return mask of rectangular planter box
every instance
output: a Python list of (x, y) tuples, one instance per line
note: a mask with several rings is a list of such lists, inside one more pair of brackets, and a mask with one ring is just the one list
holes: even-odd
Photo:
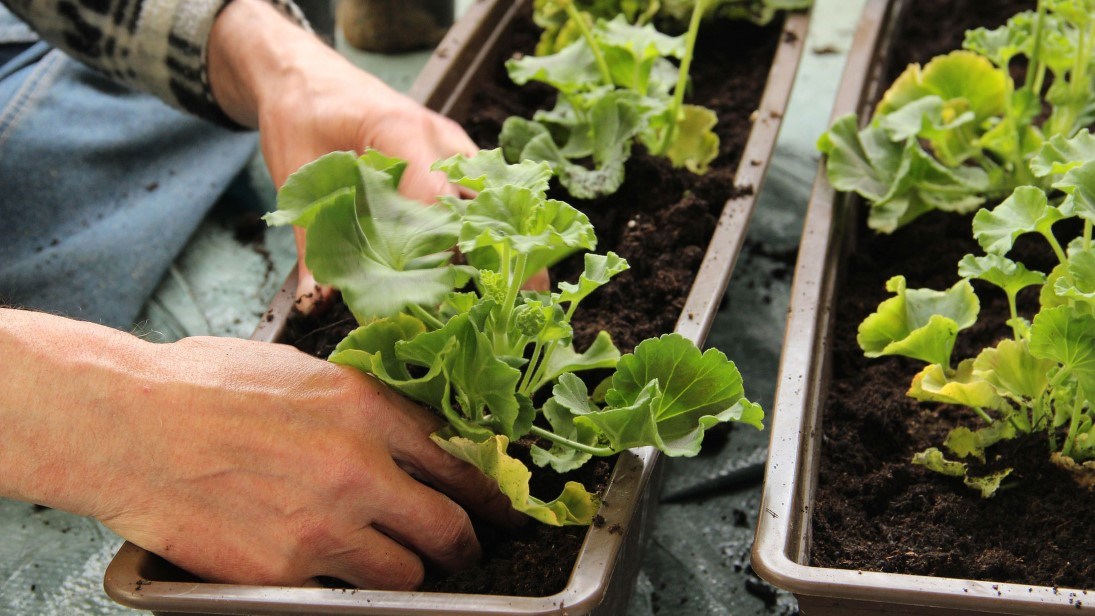
[[(628, 604), (656, 507), (662, 468), (654, 448), (641, 448), (620, 455), (604, 495), (603, 524), (588, 531), (569, 582), (563, 592), (547, 597), (493, 596), (443, 593), (333, 590), (325, 588), (268, 587), (204, 583), (153, 554), (126, 542), (109, 566), (103, 583), (108, 594), (121, 604), (164, 614), (436, 614), (459, 615), (502, 614), (622, 614)], [(755, 189), (727, 201), (674, 330), (699, 344), (704, 343), (744, 240), (750, 218), (766, 174), (803, 47), (809, 19), (805, 13), (787, 15), (753, 126), (740, 160), (735, 177), (735, 186), (751, 186)], [(466, 115), (478, 82), (504, 58), (502, 41), (512, 21), (527, 7), (528, 1), (480, 0), (457, 22), (430, 59), (409, 94), (432, 109), (458, 120)], [(251, 339), (271, 342), (278, 341), (292, 307), (296, 278), (295, 270), (271, 304), (272, 320), (261, 322)]]
[[(796, 595), (803, 616), (906, 615), (973, 615), (990, 613), (1036, 615), (1071, 614), (1088, 607), (1084, 590), (830, 568), (810, 566), (811, 523), (822, 435), (821, 424), (830, 370), (829, 340), (833, 334), (833, 305), (840, 282), (843, 257), (856, 242), (858, 197), (835, 193), (821, 168), (814, 183), (796, 267), (770, 436), (770, 448), (752, 561), (753, 569), (767, 581)], [(833, 112), (833, 119), (854, 111), (865, 119), (883, 87), (879, 79), (887, 63), (893, 30), (903, 10), (914, 10), (915, 0), (868, 0), (858, 27)]]

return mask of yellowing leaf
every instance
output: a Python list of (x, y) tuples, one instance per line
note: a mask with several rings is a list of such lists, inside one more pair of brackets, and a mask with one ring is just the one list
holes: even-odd
[(945, 55), (935, 57), (922, 68), (919, 64), (912, 64), (902, 73), (884, 95), (876, 110), (880, 114), (888, 114), (922, 97), (935, 95), (946, 101), (964, 98), (978, 121), (993, 116), (1003, 115), (1007, 108), (1007, 94), (1010, 88), (1007, 78), (983, 57), (969, 51), (955, 51)]
[(713, 130), (717, 123), (717, 118), (713, 111), (706, 108), (693, 105), (682, 105), (681, 115), (676, 128), (676, 138), (665, 154), (676, 168), (683, 166), (693, 173), (702, 175), (707, 172), (709, 163), (718, 156), (719, 139)]
[(1020, 400), (1032, 400), (1040, 394), (1048, 383), (1047, 373), (1058, 365), (1055, 362), (1037, 358), (1029, 352), (1028, 341), (1019, 341), (1004, 339), (994, 347), (984, 349), (973, 362), (974, 375), (993, 385), (998, 393)]
[(545, 524), (554, 526), (589, 525), (601, 503), (578, 482), (567, 482), (561, 494), (551, 501), (544, 501), (531, 495), (529, 484), (531, 473), (520, 461), (508, 455), (509, 440), (504, 435), (495, 435), (479, 443), (459, 436), (448, 438), (435, 434), (430, 437), (437, 445), (452, 455), (479, 468), (484, 474), (497, 482), (500, 491), (509, 498), (513, 508)]
[(972, 325), (976, 320), (980, 304), (968, 281), (962, 280), (945, 292), (923, 289), (907, 290), (904, 276), (895, 276), (887, 282), (886, 288), (896, 295), (881, 303), (875, 313), (871, 314), (860, 324), (857, 339), (866, 356), (900, 355), (947, 367), (958, 331)]
[(931, 401), (977, 408), (1001, 409), (1004, 403), (990, 383), (975, 375), (973, 371), (974, 360), (964, 360), (958, 366), (953, 375), (948, 376), (945, 369), (940, 364), (929, 364), (914, 377), (912, 385), (907, 395), (920, 401)]

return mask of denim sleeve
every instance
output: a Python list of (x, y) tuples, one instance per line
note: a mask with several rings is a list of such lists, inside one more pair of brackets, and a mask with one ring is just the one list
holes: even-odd
[[(38, 32), (41, 37), (84, 63), (103, 72), (115, 80), (148, 92), (177, 108), (229, 127), (236, 126), (217, 105), (210, 90), (207, 71), (207, 43), (214, 19), (230, 0), (0, 0)], [(304, 28), (308, 28), (307, 22), (292, 0), (267, 0)]]

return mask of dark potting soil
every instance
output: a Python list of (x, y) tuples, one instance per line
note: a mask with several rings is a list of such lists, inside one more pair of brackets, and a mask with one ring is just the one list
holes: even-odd
[[(609, 332), (622, 352), (628, 352), (643, 339), (670, 332), (674, 327), (726, 199), (754, 188), (733, 186), (734, 175), (752, 124), (751, 116), (759, 104), (773, 55), (782, 38), (778, 23), (763, 29), (747, 23), (721, 22), (701, 30), (693, 68), (693, 89), (688, 100), (714, 109), (719, 118), (720, 153), (704, 177), (673, 168), (665, 161), (648, 156), (638, 144), (626, 169), (627, 181), (615, 195), (594, 201), (574, 201), (555, 185), (552, 196), (573, 204), (588, 214), (601, 240), (596, 252), (614, 251), (628, 260), (632, 268), (584, 301), (574, 319), (576, 348), (584, 349), (601, 329)], [(449, 576), (428, 572), (425, 591), (534, 596), (548, 596), (564, 589), (587, 530), (582, 527), (554, 528), (532, 522), (517, 532), (476, 525), (484, 556), (479, 567)], [(551, 107), (553, 95), (544, 87), (516, 87), (500, 68), (482, 83), (464, 127), (483, 148), (495, 147), (503, 120), (511, 115), (530, 117), (536, 109)], [(321, 315), (291, 318), (284, 340), (317, 357), (326, 358), (337, 343), (357, 325), (343, 303), (336, 301)], [(548, 497), (559, 493), (565, 480), (578, 480), (594, 491), (605, 485), (612, 459), (588, 464), (573, 474), (535, 473), (532, 493)], [(530, 53), (539, 34), (528, 16), (515, 29), (508, 53)], [(582, 269), (582, 255), (575, 255), (551, 269), (552, 281), (576, 280)], [(513, 455), (522, 455), (521, 449), (510, 449)]]
[[(699, 177), (683, 169), (673, 169), (665, 160), (652, 157), (637, 143), (626, 168), (627, 181), (614, 195), (591, 201), (575, 200), (556, 187), (552, 194), (587, 213), (600, 239), (598, 254), (611, 250), (627, 259), (632, 269), (614, 278), (612, 283), (584, 300), (575, 318), (575, 343), (581, 348), (589, 344), (600, 330), (609, 331), (621, 352), (627, 352), (644, 339), (672, 331), (727, 198), (752, 191), (753, 187), (734, 187), (734, 175), (752, 124), (750, 118), (759, 103), (775, 49), (781, 41), (779, 23), (763, 29), (744, 22), (720, 22), (700, 30), (692, 73), (693, 89), (688, 100), (715, 110), (718, 117), (719, 154), (708, 173)], [(515, 87), (500, 65), (492, 78), (482, 85), (464, 127), (482, 147), (496, 147), (503, 120), (512, 115), (530, 117), (536, 109), (552, 107), (554, 96), (547, 87)], [(553, 280), (575, 280), (583, 269), (583, 257), (577, 254), (552, 269)], [(527, 20), (512, 41), (513, 52), (526, 52), (533, 47), (539, 31)]]
[[(883, 286), (892, 275), (905, 274), (910, 288), (946, 289), (957, 281), (957, 262), (965, 253), (983, 254), (970, 235), (971, 217), (932, 213), (888, 237), (869, 232), (861, 216), (859, 244), (847, 260), (836, 302), (832, 349), (832, 378), (825, 408), (819, 480), (813, 517), (812, 563), (819, 566), (963, 578), (1036, 585), (1088, 588), (1095, 584), (1095, 539), (1090, 532), (1089, 519), (1095, 508), (1095, 493), (1078, 488), (1071, 478), (1050, 463), (1045, 438), (1031, 437), (998, 444), (989, 450), (987, 467), (1013, 466), (1013, 471), (994, 498), (984, 499), (958, 481), (910, 464), (914, 453), (942, 443), (949, 429), (963, 424), (974, 429), (981, 424), (971, 411), (946, 405), (919, 403), (905, 395), (912, 378), (923, 364), (901, 358), (866, 359), (856, 343), (857, 325), (890, 295)], [(1004, 322), (1009, 312), (1002, 292), (974, 280), (982, 308), (976, 325), (960, 334), (953, 361), (968, 358), (1010, 334)], [(1034, 3), (919, 2), (911, 31), (936, 35), (939, 22), (964, 14), (956, 5), (978, 7), (982, 19), (989, 5), (1010, 7), (983, 24), (1001, 23), (1012, 11), (1030, 7)], [(1023, 237), (1012, 256), (1034, 269), (1049, 271), (1054, 259), (1043, 243)], [(1029, 288), (1020, 294), (1020, 312), (1029, 319), (1037, 310), (1037, 292)], [(1055, 231), (1063, 240), (1078, 231), (1059, 224)], [(927, 14), (928, 7), (940, 8), (941, 14)]]
[(961, 48), (965, 31), (979, 27), (994, 28), (1004, 24), (1011, 16), (1019, 12), (1036, 8), (1036, 0), (911, 0), (897, 27), (897, 42), (892, 49), (887, 69), (885, 83), (891, 83), (909, 63), (917, 62), (923, 64), (935, 56)]
[[(913, 376), (923, 364), (902, 358), (866, 359), (856, 342), (857, 325), (888, 296), (884, 283), (892, 275), (905, 274), (910, 288), (946, 289), (957, 281), (957, 262), (965, 253), (982, 254), (969, 233), (971, 218), (935, 213), (888, 237), (863, 233), (858, 249), (849, 257), (837, 301), (832, 350), (832, 376), (825, 409), (819, 480), (814, 510), (812, 563), (821, 566), (1053, 586), (1090, 587), (1095, 583), (1095, 538), (1091, 535), (1088, 519), (1095, 510), (1095, 493), (1082, 489), (1050, 462), (1044, 437), (1033, 437), (999, 444), (989, 450), (988, 467), (1013, 466), (1014, 470), (995, 497), (985, 500), (958, 480), (930, 472), (909, 462), (915, 453), (942, 444), (949, 430), (962, 424), (973, 429), (982, 425), (972, 412), (958, 407), (917, 402), (905, 395)], [(953, 361), (975, 356), (982, 349), (1009, 335), (1007, 303), (1001, 291), (977, 281), (973, 282), (982, 306), (977, 324), (960, 334)], [(1049, 271), (1053, 256), (1037, 241), (1025, 241), (1016, 248), (1016, 258), (1035, 270)], [(1037, 292), (1029, 288), (1020, 294), (1020, 311), (1029, 319), (1037, 310)]]

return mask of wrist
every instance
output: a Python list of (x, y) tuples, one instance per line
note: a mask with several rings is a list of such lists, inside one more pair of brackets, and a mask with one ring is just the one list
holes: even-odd
[(219, 14), (210, 34), (208, 65), (210, 87), (217, 102), (230, 118), (249, 128), (284, 130), (290, 126), (308, 125), (309, 139), (331, 144), (347, 141), (343, 148), (354, 149), (361, 143), (368, 143), (367, 127), (359, 125), (360, 109), (368, 109), (370, 117), (383, 117), (404, 112), (410, 101), (393, 90), (380, 79), (354, 66), (336, 51), (286, 17), (265, 0), (234, 0)]
[(313, 53), (315, 49), (329, 49), (318, 38), (283, 14), (266, 0), (235, 0), (227, 4), (217, 17), (210, 32), (206, 60), (210, 88), (216, 102), (231, 119), (250, 128), (258, 128), (259, 108), (286, 88), (286, 82), (300, 77), (299, 59)]
[(5, 426), (0, 436), (0, 496), (37, 503), (82, 515), (102, 516), (109, 513), (110, 505), (104, 495), (121, 494), (127, 478), (117, 471), (117, 455), (132, 456), (137, 440), (132, 432), (143, 418), (138, 416), (140, 396), (148, 392), (154, 366), (152, 345), (130, 335), (98, 325), (37, 313), (3, 309), (0, 321), (0, 354), (5, 387), (0, 394), (0, 422)]

